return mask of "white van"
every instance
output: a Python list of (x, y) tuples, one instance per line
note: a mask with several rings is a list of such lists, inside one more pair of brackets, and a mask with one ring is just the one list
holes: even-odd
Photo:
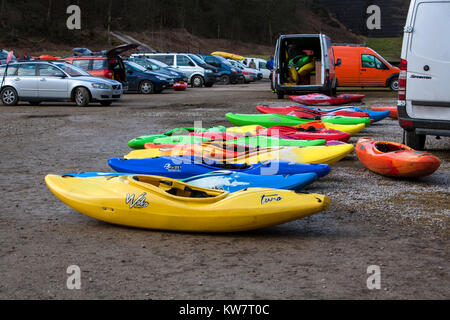
[(269, 79), (270, 77), (271, 72), (267, 67), (267, 61), (263, 59), (259, 58), (246, 57), (245, 60), (241, 61), (242, 63), (248, 67), (249, 67), (251, 61), (252, 59), (255, 63), (256, 68), (254, 68), (262, 73), (262, 78), (265, 79)]
[(450, 78), (450, 43), (446, 37), (450, 31), (450, 0), (412, 0), (410, 6), (404, 33), (399, 82), (399, 95), (398, 108), (400, 125), (406, 132), (406, 142), (408, 146), (419, 150), (424, 148), (427, 135), (438, 136), (450, 136), (450, 92), (449, 88)]
[[(331, 95), (336, 95), (337, 81), (335, 70), (336, 63), (330, 38), (323, 34), (292, 34), (290, 35), (281, 35), (278, 39), (276, 46), (274, 58), (274, 68), (272, 80), (272, 87), (275, 91), (279, 99), (283, 99), (286, 94), (311, 93), (323, 93)], [(297, 69), (291, 65), (290, 61), (296, 60), (299, 57), (305, 56), (305, 53), (311, 58), (304, 67), (309, 67), (308, 71), (302, 75), (302, 71)], [(336, 64), (340, 66), (340, 60)]]

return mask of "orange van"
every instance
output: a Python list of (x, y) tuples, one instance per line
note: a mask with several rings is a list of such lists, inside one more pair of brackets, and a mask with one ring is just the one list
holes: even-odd
[(388, 87), (394, 91), (398, 91), (398, 80), (400, 69), (393, 66), (371, 48), (359, 46), (333, 46), (334, 53), (337, 60), (336, 69), (336, 73), (339, 87)]

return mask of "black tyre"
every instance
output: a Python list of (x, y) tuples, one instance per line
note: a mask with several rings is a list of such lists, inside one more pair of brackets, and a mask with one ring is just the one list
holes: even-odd
[(427, 135), (419, 135), (414, 131), (407, 131), (406, 134), (406, 144), (410, 147), (416, 150), (422, 150), (425, 148), (426, 136)]
[(281, 99), (279, 100), (284, 99), (284, 93), (282, 92), (277, 91), (277, 95), (278, 99)]
[(139, 86), (139, 93), (144, 94), (151, 94), (155, 93), (155, 89), (153, 84), (151, 81), (145, 80), (141, 82)]
[(399, 87), (399, 82), (398, 77), (393, 78), (390, 82), (389, 85), (389, 86), (392, 91), (398, 91)]
[(197, 75), (193, 77), (192, 76), (191, 83), (192, 87), (198, 88), (203, 87), (204, 83), (204, 81), (203, 77), (202, 77), (198, 75)]
[(113, 101), (100, 101), (100, 104), (103, 106), (111, 106), (112, 102)]
[(0, 94), (3, 105), (8, 106), (15, 106), (17, 105), (19, 101), (19, 97), (16, 90), (14, 88), (10, 87), (5, 87), (7, 88), (3, 88)]
[(230, 76), (226, 75), (222, 75), (220, 79), (220, 84), (225, 85), (229, 85), (231, 82)]
[(85, 107), (89, 105), (90, 101), (90, 96), (89, 91), (85, 88), (77, 88), (74, 93), (74, 99), (76, 104), (81, 107)]

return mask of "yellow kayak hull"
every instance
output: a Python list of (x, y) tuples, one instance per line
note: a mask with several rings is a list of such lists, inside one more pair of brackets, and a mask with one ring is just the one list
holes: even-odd
[[(49, 174), (45, 179), (47, 186), (63, 203), (85, 215), (101, 221), (117, 225), (147, 229), (189, 232), (235, 232), (259, 229), (285, 223), (306, 217), (328, 209), (330, 201), (326, 196), (314, 194), (298, 194), (293, 191), (257, 188), (231, 193), (194, 187), (173, 179), (149, 176), (124, 176), (111, 178), (103, 177), (86, 178), (64, 177)], [(199, 193), (207, 195), (207, 197), (198, 197)], [(193, 197), (194, 191), (198, 194)]]
[[(257, 152), (248, 154), (235, 158), (226, 159), (226, 163), (249, 164), (255, 164), (266, 161), (272, 161), (274, 160), (301, 163), (324, 164), (332, 165), (344, 158), (354, 150), (354, 146), (350, 144), (343, 144), (345, 145), (325, 146), (299, 147), (281, 147), (261, 149)], [(183, 152), (181, 148), (173, 148), (168, 155), (166, 149), (154, 149), (134, 150), (124, 157), (126, 159), (143, 159), (167, 156), (172, 156), (183, 155)]]
[(239, 55), (234, 54), (225, 52), (218, 51), (216, 52), (211, 53), (211, 55), (216, 56), (220, 56), (224, 58), (235, 60), (241, 61), (239, 60), (245, 60), (245, 57), (243, 57)]
[[(326, 129), (330, 129), (337, 130), (343, 132), (350, 133), (348, 134), (353, 135), (357, 134), (366, 128), (365, 124), (349, 125), (343, 125), (327, 123), (324, 123)], [(244, 135), (248, 134), (255, 135), (256, 135), (259, 130), (264, 127), (262, 127), (257, 125), (248, 125), (250, 126), (236, 127), (232, 127), (227, 129), (227, 132), (232, 133)]]

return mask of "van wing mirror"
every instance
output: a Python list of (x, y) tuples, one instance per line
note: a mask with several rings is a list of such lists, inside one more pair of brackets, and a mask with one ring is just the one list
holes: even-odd
[(342, 61), (339, 57), (339, 60), (338, 58), (335, 64), (335, 66), (339, 66), (338, 67), (342, 65)]

